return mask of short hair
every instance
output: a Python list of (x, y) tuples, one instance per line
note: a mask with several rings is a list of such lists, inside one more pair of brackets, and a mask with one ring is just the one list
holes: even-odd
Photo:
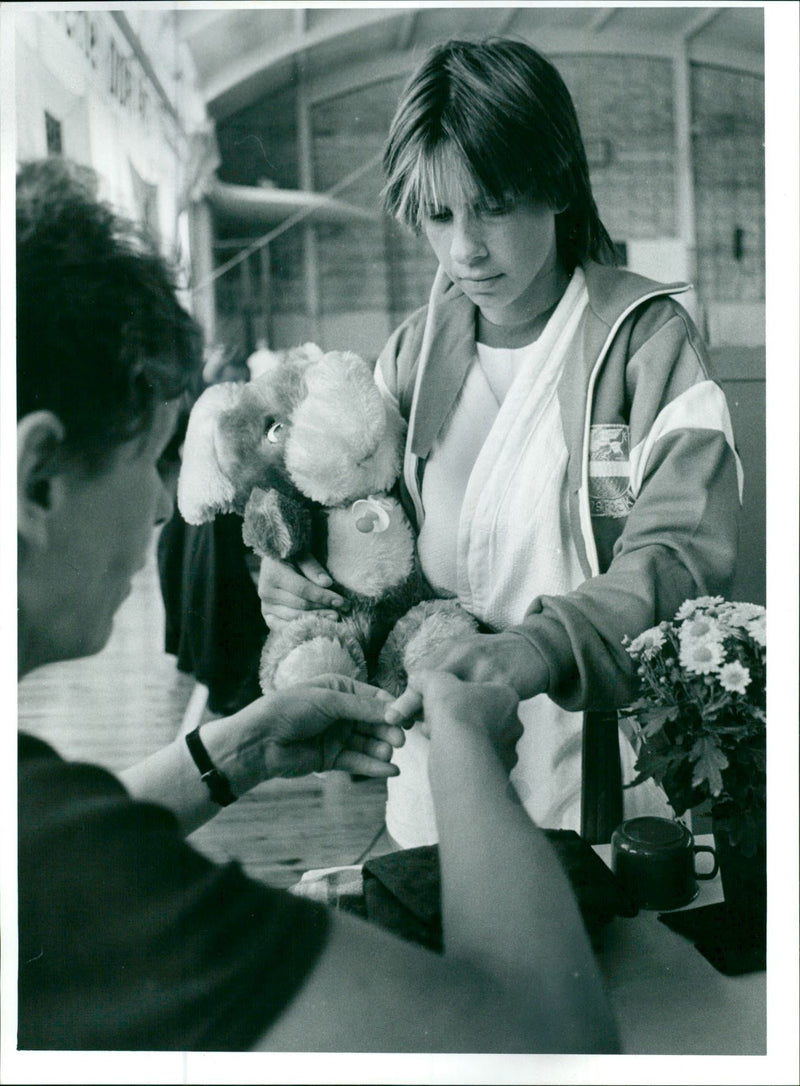
[(574, 105), (563, 79), (553, 65), (526, 42), (499, 38), (476, 42), (453, 40), (433, 47), (403, 90), (391, 127), (383, 159), (386, 182), (383, 191), (384, 208), (407, 226), (419, 231), (427, 207), (436, 207), (436, 188), (452, 167), (453, 153), (487, 202), (496, 205), (525, 195), (545, 203), (556, 212), (556, 239), (559, 256), (568, 271), (588, 258), (607, 263), (616, 263), (615, 248), (601, 220), (591, 190), (587, 158)]
[(197, 391), (202, 362), (202, 339), (199, 327), (177, 300), (174, 275), (150, 238), (138, 227), (96, 198), (96, 177), (91, 171), (55, 156), (23, 165), (17, 172), (16, 266), (17, 372), (17, 418), (38, 410), (51, 410), (65, 426), (64, 453), (89, 472), (99, 470), (118, 446), (150, 430), (157, 405)]

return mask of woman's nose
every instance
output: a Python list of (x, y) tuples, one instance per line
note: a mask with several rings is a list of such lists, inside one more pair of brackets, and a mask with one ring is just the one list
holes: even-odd
[(479, 221), (473, 215), (454, 218), (451, 245), (451, 257), (455, 263), (469, 265), (487, 256), (487, 249), (483, 237)]

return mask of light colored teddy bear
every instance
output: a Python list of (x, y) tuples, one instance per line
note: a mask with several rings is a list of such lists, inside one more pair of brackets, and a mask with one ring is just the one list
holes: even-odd
[(477, 621), (453, 600), (436, 599), (420, 568), (413, 529), (399, 500), (391, 492), (400, 474), (405, 426), (397, 410), (382, 399), (368, 364), (353, 352), (323, 352), (312, 343), (283, 353), (253, 381), (211, 386), (196, 400), (188, 424), (178, 489), (178, 507), (187, 523), (202, 524), (220, 513), (233, 512), (243, 516), (243, 540), (257, 555), (291, 560), (309, 549), (329, 571), (337, 591), (348, 601), (349, 610), (336, 621), (310, 611), (267, 636), (261, 660), (260, 681), (264, 692), (334, 673), (374, 682), (398, 695), (404, 688), (408, 667), (423, 661), (430, 646), (478, 628)]

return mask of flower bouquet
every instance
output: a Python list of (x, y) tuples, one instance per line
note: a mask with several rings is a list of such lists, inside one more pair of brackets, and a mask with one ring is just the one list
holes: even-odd
[(640, 743), (633, 786), (652, 777), (663, 789), (677, 816), (709, 799), (718, 849), (721, 841), (747, 858), (766, 852), (766, 610), (757, 604), (729, 602), (719, 597), (702, 597), (684, 602), (672, 621), (665, 621), (632, 639), (623, 639), (627, 651), (637, 663), (641, 686), (639, 699), (621, 713), (632, 720)]

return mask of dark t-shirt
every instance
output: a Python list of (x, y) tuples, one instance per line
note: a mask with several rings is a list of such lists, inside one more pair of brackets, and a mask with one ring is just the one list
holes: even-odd
[(317, 959), (328, 933), (328, 914), (320, 906), (250, 880), (237, 864), (216, 865), (183, 842), (175, 816), (159, 806), (133, 801), (115, 776), (93, 765), (65, 762), (50, 746), (26, 734), (19, 737), (19, 1049), (244, 1050), (250, 1047), (289, 1002)]

